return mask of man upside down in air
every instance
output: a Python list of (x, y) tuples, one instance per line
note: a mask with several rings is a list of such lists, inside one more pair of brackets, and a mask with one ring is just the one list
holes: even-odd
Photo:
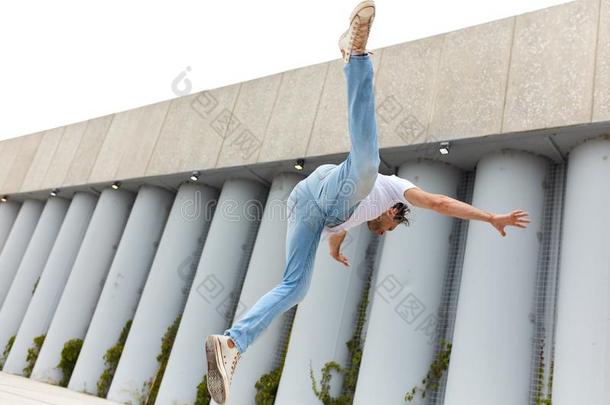
[(359, 3), (351, 14), (349, 28), (340, 36), (339, 45), (344, 61), (343, 68), (347, 83), (348, 121), (351, 149), (345, 161), (338, 165), (323, 164), (295, 186), (287, 201), (288, 221), (286, 244), (286, 265), (281, 283), (261, 297), (239, 321), (221, 335), (211, 335), (206, 338), (206, 350), (208, 369), (208, 389), (213, 399), (220, 405), (228, 400), (230, 384), (240, 357), (274, 318), (303, 300), (309, 287), (316, 251), (322, 235), (328, 236), (331, 257), (349, 267), (349, 262), (340, 249), (348, 229), (365, 222), (371, 232), (380, 235), (393, 230), (401, 223), (407, 223), (408, 204), (432, 210), (447, 216), (488, 222), (505, 237), (505, 226), (526, 227), (529, 220), (526, 211), (519, 210), (500, 215), (489, 213), (445, 195), (426, 192), (409, 181), (393, 175), (389, 176), (378, 173), (380, 160), (377, 136), (373, 82), (373, 66), (369, 54), (365, 49), (371, 26), (375, 16), (375, 2), (370, 0)]

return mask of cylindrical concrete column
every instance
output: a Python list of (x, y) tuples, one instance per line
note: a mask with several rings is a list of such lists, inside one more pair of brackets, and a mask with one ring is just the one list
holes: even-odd
[[(285, 266), (285, 249), (287, 222), (286, 202), (294, 186), (301, 180), (302, 176), (290, 173), (281, 173), (274, 178), (268, 195), (248, 269), (241, 292), (238, 307), (234, 318), (235, 322), (263, 295), (281, 282)], [(259, 378), (273, 368), (285, 321), (284, 316), (278, 316), (248, 349), (247, 353), (242, 357), (234, 375), (231, 390), (230, 404), (238, 405), (254, 404), (254, 400), (256, 391), (254, 385)], [(216, 330), (216, 333), (222, 334), (224, 330)]]
[(203, 343), (207, 335), (217, 333), (228, 327), (227, 312), (241, 288), (241, 277), (249, 261), (262, 213), (267, 190), (263, 184), (246, 179), (232, 179), (224, 183), (206, 241), (176, 338), (157, 398), (158, 404), (195, 403), (197, 388), (207, 370)]
[(46, 334), (56, 308), (87, 229), (98, 198), (91, 194), (79, 192), (74, 195), (57, 237), (39, 280), (18, 332), (10, 354), (5, 364), (3, 371), (21, 375), (26, 363), (27, 350), (32, 346), (34, 337)]
[(108, 188), (102, 192), (70, 275), (67, 282), (32, 374), (32, 378), (41, 381), (52, 383), (59, 383), (62, 378), (61, 373), (56, 367), (60, 360), (63, 347), (68, 340), (84, 338), (109, 269), (121, 237), (135, 196), (130, 192), (122, 190), (115, 190)]
[(142, 186), (139, 191), (128, 220), (122, 237), (89, 328), (68, 388), (76, 391), (97, 394), (96, 385), (105, 367), (103, 357), (109, 348), (115, 345), (126, 322), (133, 318), (145, 282), (170, 211), (173, 200), (173, 193), (157, 187)]
[[(346, 344), (352, 337), (358, 317), (358, 305), (362, 297), (364, 283), (375, 261), (376, 249), (369, 249), (370, 243), (378, 243), (377, 237), (367, 227), (365, 223), (355, 228), (350, 229), (342, 245), (342, 253), (349, 258), (351, 267), (347, 268), (329, 256), (327, 239), (321, 240), (316, 255), (310, 287), (304, 299), (298, 305), (292, 328), (281, 379), (276, 398), (277, 403), (289, 405), (319, 402), (312, 390), (309, 367), (311, 367), (320, 388), (321, 369), (328, 361), (334, 361), (343, 366), (348, 366), (349, 354)], [(331, 384), (333, 395), (339, 394), (342, 378), (336, 375)]]
[(0, 252), (1, 254), (4, 245), (10, 233), (12, 226), (14, 223), (20, 208), (20, 204), (12, 201), (7, 201), (0, 204)]
[(555, 405), (574, 404), (610, 404), (610, 330), (609, 326), (610, 314), (610, 212), (608, 207), (610, 199), (610, 139), (597, 139), (588, 141), (578, 146), (569, 153), (563, 222), (555, 347), (555, 354), (552, 398)]
[(45, 265), (57, 236), (69, 205), (69, 201), (58, 197), (48, 199), (46, 203), (9, 291), (0, 311), (0, 347), (4, 347), (10, 338), (15, 335), (22, 320), (34, 292), (33, 291)]
[(1, 307), (10, 287), (39, 219), (43, 208), (43, 203), (37, 200), (28, 199), (23, 203), (16, 218), (10, 233), (0, 254), (0, 307)]
[(172, 208), (133, 321), (132, 326), (113, 380), (107, 398), (117, 402), (135, 401), (149, 381), (153, 382), (159, 365), (156, 358), (161, 350), (161, 341), (167, 329), (182, 312), (211, 220), (212, 213), (217, 201), (218, 192), (214, 189), (203, 185), (186, 183), (180, 186)]
[[(401, 226), (386, 234), (375, 284), (370, 293), (371, 305), (359, 374), (354, 400), (354, 404), (362, 405), (375, 403), (392, 404), (403, 404), (406, 391), (411, 387), (418, 385), (425, 376), (435, 353), (437, 317), (441, 302), (443, 282), (447, 268), (453, 219), (430, 210), (417, 208), (410, 204), (412, 222), (409, 227)], [(408, 162), (401, 166), (398, 175), (408, 180), (425, 191), (447, 195), (455, 199), (460, 179), (460, 171), (449, 165), (429, 160)]]
[(492, 225), (481, 221), (471, 221), (469, 225), (464, 257), (463, 270), (456, 316), (452, 353), (449, 366), (445, 400), (445, 405), (459, 405), (466, 404), (478, 405), (489, 404), (491, 398), (499, 405), (526, 404), (529, 398), (532, 342), (534, 331), (534, 294), (539, 246), (538, 233), (541, 229), (544, 191), (543, 183), (548, 163), (542, 158), (528, 153), (508, 150), (487, 155), (478, 162), (473, 193), (472, 205), (487, 211), (502, 214), (520, 209), (528, 211), (531, 221), (526, 229), (515, 227), (506, 227), (506, 236), (502, 237)]

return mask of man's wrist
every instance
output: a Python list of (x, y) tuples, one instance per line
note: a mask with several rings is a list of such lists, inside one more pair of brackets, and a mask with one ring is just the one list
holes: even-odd
[(344, 235), (340, 232), (335, 232), (337, 233), (332, 233), (329, 237), (329, 241), (330, 245), (334, 247), (336, 246), (340, 246), (344, 238)]

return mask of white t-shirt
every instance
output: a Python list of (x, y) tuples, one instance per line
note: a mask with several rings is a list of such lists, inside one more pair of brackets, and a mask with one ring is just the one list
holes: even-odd
[(393, 175), (385, 175), (378, 173), (376, 181), (372, 190), (360, 203), (349, 218), (344, 222), (331, 228), (324, 226), (321, 237), (324, 238), (334, 233), (351, 228), (369, 220), (376, 218), (386, 211), (398, 202), (409, 203), (404, 196), (404, 192), (408, 189), (416, 187), (414, 184), (407, 180)]

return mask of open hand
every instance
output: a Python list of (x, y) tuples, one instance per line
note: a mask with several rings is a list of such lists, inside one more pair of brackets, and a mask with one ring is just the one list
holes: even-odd
[(502, 236), (506, 236), (505, 226), (514, 226), (522, 228), (526, 228), (527, 224), (530, 223), (528, 213), (522, 210), (516, 210), (506, 214), (498, 214), (494, 215), (490, 221), (491, 225), (495, 227), (499, 231)]

